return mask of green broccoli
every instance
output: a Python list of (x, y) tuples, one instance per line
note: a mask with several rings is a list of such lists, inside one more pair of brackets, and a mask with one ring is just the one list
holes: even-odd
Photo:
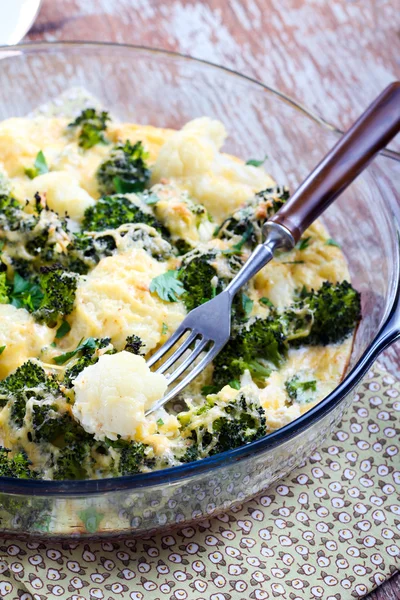
[(61, 355), (61, 359), (67, 358), (63, 362), (59, 361), (59, 364), (63, 364), (72, 358), (76, 357), (79, 353), (79, 356), (72, 365), (66, 369), (63, 380), (63, 383), (67, 388), (71, 388), (75, 379), (83, 369), (96, 363), (99, 358), (98, 350), (110, 347), (104, 354), (112, 354), (116, 352), (110, 342), (110, 338), (99, 338), (101, 339), (88, 338), (84, 343), (80, 344), (76, 350), (66, 355)]
[(207, 396), (206, 404), (198, 408), (192, 408), (188, 411), (179, 413), (177, 417), (181, 424), (183, 436), (190, 440), (192, 444), (186, 451), (183, 457), (178, 460), (182, 462), (187, 462), (229, 450), (254, 441), (266, 435), (267, 431), (265, 412), (256, 398), (248, 397), (241, 391), (235, 398), (227, 403), (223, 401), (216, 395)]
[(0, 262), (0, 304), (5, 304), (9, 303), (10, 299), (9, 298), (9, 285), (7, 281), (6, 272), (6, 270), (1, 270), (3, 269), (3, 267), (6, 269), (4, 264)]
[[(242, 265), (240, 258), (235, 256), (229, 256), (216, 249), (210, 249), (205, 252), (198, 250), (193, 251), (184, 256), (178, 272), (178, 279), (184, 287), (184, 291), (181, 298), (189, 311), (214, 297), (223, 290)], [(222, 263), (224, 268), (219, 268)]]
[(221, 238), (229, 239), (235, 236), (240, 236), (240, 240), (232, 246), (232, 252), (240, 253), (245, 246), (253, 249), (255, 246), (263, 241), (263, 227), (268, 218), (277, 212), (289, 197), (289, 193), (286, 188), (276, 187), (260, 191), (232, 215), (226, 219), (216, 231), (215, 235)]
[(68, 246), (67, 253), (61, 263), (69, 270), (79, 274), (85, 274), (99, 263), (102, 258), (112, 255), (116, 248), (115, 241), (113, 237), (109, 235), (95, 237), (84, 233), (73, 233), (70, 245)]
[(69, 123), (68, 128), (73, 128), (80, 127), (79, 140), (79, 146), (85, 149), (89, 149), (99, 143), (107, 143), (104, 134), (107, 127), (107, 122), (111, 120), (108, 113), (104, 111), (98, 112), (93, 108), (88, 108), (83, 110), (77, 118), (73, 122)]
[[(341, 342), (346, 337), (355, 329), (361, 317), (361, 296), (347, 281), (335, 284), (325, 281), (317, 291), (303, 292), (300, 300), (287, 310), (285, 317), (290, 325), (294, 339), (292, 343), (296, 345), (304, 344), (311, 345), (324, 345)], [(301, 336), (295, 335), (298, 331), (302, 332)], [(291, 336), (287, 335), (289, 340)]]
[(4, 194), (0, 194), (0, 237), (2, 237), (1, 230), (6, 231), (14, 231), (20, 229), (21, 220), (22, 208), (18, 201), (11, 196)]
[(17, 427), (22, 427), (24, 421), (26, 410), (26, 404), (29, 399), (44, 400), (61, 396), (61, 392), (57, 381), (52, 377), (47, 376), (43, 368), (39, 365), (31, 361), (27, 361), (20, 366), (10, 375), (0, 382), (0, 407), (4, 407), (9, 401), (11, 406), (11, 419)]
[(145, 151), (141, 141), (132, 145), (130, 141), (126, 139), (125, 143), (118, 143), (112, 149), (109, 156), (100, 166), (96, 174), (100, 193), (103, 195), (111, 195), (117, 193), (126, 193), (139, 192), (143, 191), (150, 178), (150, 171), (147, 166), (146, 160), (149, 154)]
[(32, 410), (31, 425), (32, 423), (32, 431), (28, 433), (28, 438), (37, 442), (43, 441), (51, 443), (55, 443), (70, 425), (72, 417), (70, 417), (68, 413), (60, 413), (58, 404), (34, 404)]
[(73, 309), (77, 285), (77, 275), (71, 272), (65, 271), (60, 264), (55, 264), (50, 267), (41, 267), (40, 272), (39, 283), (44, 295), (38, 309), (34, 312), (34, 316), (37, 321), (46, 323), (50, 327), (55, 327), (65, 315), (70, 314)]
[(235, 327), (230, 339), (226, 345), (214, 360), (213, 384), (220, 388), (234, 380), (239, 380), (244, 371), (248, 369), (255, 380), (263, 381), (270, 375), (271, 370), (265, 361), (271, 362), (276, 366), (280, 365), (286, 353), (286, 348), (284, 331), (280, 320), (274, 315), (263, 319), (259, 318), (254, 320), (250, 325), (246, 324)]
[(108, 229), (115, 229), (126, 223), (143, 223), (155, 228), (159, 231), (163, 229), (160, 223), (155, 219), (153, 215), (144, 212), (134, 203), (124, 196), (117, 195), (115, 196), (106, 196), (98, 200), (95, 206), (87, 208), (85, 212), (82, 226), (85, 231), (102, 231)]
[[(219, 281), (216, 268), (208, 262), (215, 259), (216, 254), (212, 252), (209, 253), (198, 255), (189, 255), (183, 262), (180, 268), (178, 277), (184, 286), (185, 290), (181, 297), (188, 311), (193, 309), (212, 298), (223, 289)], [(216, 287), (212, 281), (215, 277), (218, 282)]]
[(317, 388), (317, 380), (312, 380), (304, 381), (299, 373), (290, 379), (285, 382), (285, 386), (289, 397), (289, 405), (295, 402), (302, 404), (312, 401), (313, 397), (313, 392), (316, 392)]
[(68, 480), (85, 479), (88, 475), (88, 467), (91, 461), (91, 451), (96, 443), (93, 436), (85, 431), (77, 422), (70, 418), (67, 422), (62, 436), (62, 440), (57, 440), (57, 444), (61, 447), (53, 452), (53, 478), (56, 480)]
[(137, 336), (133, 334), (134, 335), (127, 336), (125, 345), (124, 350), (133, 353), (133, 354), (142, 356), (145, 355), (141, 351), (141, 350), (144, 346), (144, 344), (141, 339)]
[(34, 478), (36, 477), (36, 473), (29, 468), (32, 464), (24, 451), (18, 452), (12, 456), (9, 456), (11, 450), (1, 447), (0, 448), (0, 476), (5, 477), (10, 477), (23, 479)]

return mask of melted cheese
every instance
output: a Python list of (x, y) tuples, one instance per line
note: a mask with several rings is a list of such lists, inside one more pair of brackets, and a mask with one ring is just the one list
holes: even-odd
[(46, 326), (37, 324), (29, 312), (24, 309), (18, 309), (9, 304), (0, 304), (0, 347), (5, 346), (4, 350), (0, 356), (0, 379), (2, 379), (12, 372), (29, 358), (35, 357), (39, 356), (43, 348), (48, 345), (53, 341), (55, 335), (55, 331), (50, 329)]
[(180, 302), (173, 303), (165, 302), (155, 294), (150, 293), (149, 288), (152, 279), (168, 270), (168, 264), (158, 262), (141, 249), (133, 249), (122, 254), (104, 258), (86, 277), (82, 278), (77, 290), (74, 310), (68, 319), (71, 324), (71, 331), (63, 340), (63, 347), (75, 347), (83, 337), (111, 337), (112, 342), (118, 350), (123, 349), (127, 335), (137, 334), (145, 345), (145, 352), (152, 350), (160, 343), (162, 337), (163, 323), (167, 326), (170, 334), (175, 330), (184, 317), (185, 309)]

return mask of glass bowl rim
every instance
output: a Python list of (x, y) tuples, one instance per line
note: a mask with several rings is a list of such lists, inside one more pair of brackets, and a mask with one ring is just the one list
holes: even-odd
[[(130, 491), (151, 486), (167, 485), (173, 482), (182, 481), (200, 474), (218, 469), (283, 444), (301, 432), (307, 430), (315, 423), (334, 410), (344, 397), (349, 394), (364, 374), (370, 364), (365, 358), (368, 353), (368, 348), (355, 365), (342, 381), (330, 394), (304, 414), (281, 428), (254, 442), (198, 461), (147, 473), (94, 480), (64, 480), (60, 481), (48, 480), (18, 479), (0, 476), (1, 492), (19, 495), (65, 497), (90, 495), (94, 496), (106, 492)], [(286, 94), (269, 86), (254, 78), (234, 70), (203, 59), (196, 58), (186, 54), (141, 45), (121, 44), (111, 42), (81, 41), (43, 42), (25, 42), (14, 46), (0, 46), (0, 62), (3, 58), (36, 51), (61, 50), (67, 48), (79, 47), (124, 49), (128, 51), (140, 51), (195, 63), (218, 70), (246, 81), (275, 96), (312, 120), (322, 127), (340, 136), (342, 131)], [(375, 339), (379, 337), (400, 293), (400, 247), (393, 267), (397, 280), (397, 286), (391, 290), (389, 301), (390, 305), (386, 312), (386, 319), (377, 333)], [(386, 148), (380, 153), (385, 157), (400, 162), (400, 153)], [(394, 215), (393, 232), (400, 239), (400, 227)]]

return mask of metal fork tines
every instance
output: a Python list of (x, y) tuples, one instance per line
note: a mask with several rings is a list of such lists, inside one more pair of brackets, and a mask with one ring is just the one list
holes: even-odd
[[(181, 325), (167, 341), (147, 362), (149, 367), (156, 365), (163, 359), (170, 350), (176, 347), (175, 351), (154, 371), (161, 374), (166, 373), (169, 388), (167, 394), (149, 410), (147, 414), (156, 410), (178, 394), (209, 364), (225, 344), (229, 337), (230, 329), (230, 312), (231, 296), (223, 293), (216, 298), (200, 306), (192, 311)], [(185, 377), (174, 386), (171, 385), (185, 373)], [(221, 314), (221, 303), (223, 312), (225, 319)]]

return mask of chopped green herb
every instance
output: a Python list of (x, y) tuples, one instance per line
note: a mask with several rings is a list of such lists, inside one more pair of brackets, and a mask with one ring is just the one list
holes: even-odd
[(266, 154), (263, 159), (259, 160), (255, 159), (249, 159), (246, 163), (246, 165), (258, 167), (262, 166), (267, 159), (268, 157)]
[(90, 337), (83, 342), (83, 338), (79, 343), (76, 349), (61, 355), (54, 357), (54, 361), (58, 366), (63, 364), (80, 352), (86, 349), (91, 349), (95, 350), (97, 346), (96, 347), (96, 342), (94, 338)]
[(69, 332), (71, 328), (69, 323), (67, 321), (63, 321), (57, 330), (56, 335), (56, 339), (59, 339), (63, 337)]
[(6, 348), (6, 345), (2, 345), (4, 346), (0, 346), (0, 355), (3, 353)]
[(13, 287), (10, 296), (11, 304), (17, 308), (25, 308), (31, 312), (38, 309), (43, 298), (43, 293), (38, 285), (25, 279), (16, 272), (14, 276)]
[(150, 292), (155, 293), (163, 300), (169, 302), (174, 302), (178, 301), (178, 296), (181, 296), (185, 290), (183, 284), (178, 278), (178, 270), (170, 270), (165, 273), (153, 278), (150, 285)]
[(160, 426), (164, 425), (164, 421), (160, 418), (159, 418), (156, 423), (158, 423), (156, 424)]
[(201, 393), (205, 396), (218, 393), (218, 391), (221, 389), (217, 386), (213, 385), (206, 385), (201, 388)]
[(310, 237), (300, 239), (298, 243), (296, 244), (295, 248), (299, 250), (303, 250), (309, 247), (311, 238), (311, 236), (308, 236)]
[(259, 301), (262, 304), (271, 308), (274, 308), (274, 304), (268, 299), (270, 298), (265, 297), (261, 297)]
[(162, 325), (162, 327), (161, 331), (162, 335), (164, 335), (168, 332), (168, 328), (169, 329), (167, 324), (163, 322)]
[(45, 157), (42, 151), (40, 150), (37, 155), (34, 164), (34, 168), (25, 168), (25, 174), (31, 179), (33, 179), (39, 175), (46, 174), (49, 170)]
[(240, 382), (237, 380), (233, 380), (229, 382), (229, 386), (233, 388), (233, 389), (240, 390)]
[(147, 195), (145, 194), (143, 194), (142, 198), (147, 205), (154, 205), (158, 202), (160, 198), (154, 193), (151, 193)]
[(246, 294), (242, 293), (241, 297), (242, 301), (242, 307), (245, 314), (245, 317), (248, 317), (252, 311), (254, 303)]
[(325, 241), (325, 245), (334, 246), (339, 248), (341, 247), (340, 244), (333, 239), (331, 238), (330, 238)]

